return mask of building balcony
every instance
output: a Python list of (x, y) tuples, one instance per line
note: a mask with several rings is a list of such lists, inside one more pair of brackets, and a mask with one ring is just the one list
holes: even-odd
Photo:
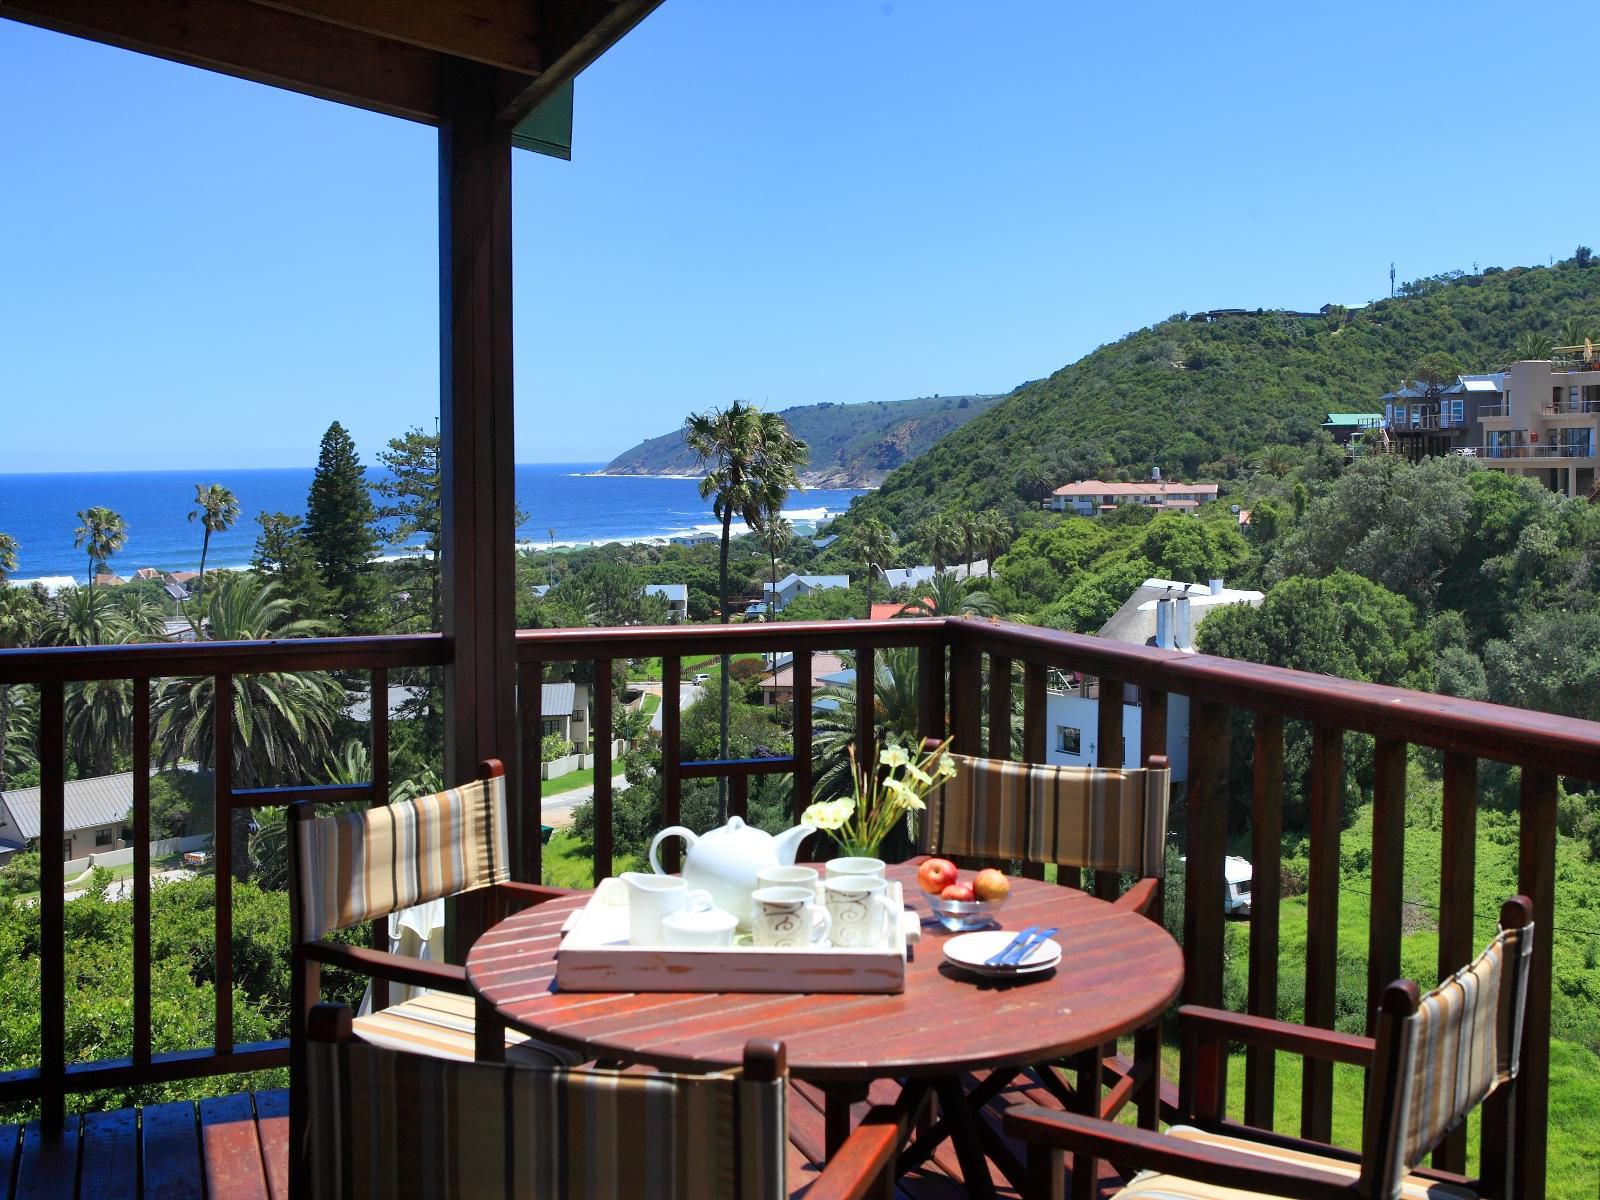
[(1556, 404), (1546, 405), (1540, 409), (1541, 416), (1550, 417), (1569, 415), (1587, 415), (1600, 414), (1600, 400), (1580, 400), (1575, 402), (1568, 400)]
[(1493, 446), (1473, 447), (1474, 456), (1491, 461), (1516, 460), (1564, 461), (1585, 461), (1595, 458), (1594, 447), (1573, 447), (1534, 445), (1521, 446)]
[[(662, 665), (662, 824), (678, 824), (684, 779), (726, 777), (731, 814), (748, 815), (750, 777), (788, 776), (796, 810), (808, 803), (817, 773), (810, 706), (793, 708), (793, 754), (728, 762), (683, 761), (678, 744), (683, 663), (696, 656), (753, 653), (790, 654), (797, 687), (809, 690), (814, 655), (845, 649), (856, 655), (857, 738), (872, 740), (879, 656), (893, 652), (894, 670), (914, 670), (915, 723), (922, 735), (951, 735), (959, 752), (1046, 761), (1049, 681), (1078, 675), (1103, 695), (1139, 687), (1142, 744), (1165, 745), (1168, 697), (1187, 697), (1191, 723), (1185, 830), (1185, 1002), (1223, 1004), (1224, 868), (1231, 810), (1263, 829), (1280, 828), (1285, 721), (1313, 724), (1312, 777), (1340, 772), (1346, 733), (1378, 737), (1377, 774), (1373, 841), (1405, 838), (1405, 753), (1410, 744), (1442, 752), (1444, 838), (1452, 856), (1438, 899), (1439, 959), (1445, 971), (1469, 959), (1478, 941), (1474, 838), (1480, 758), (1522, 768), (1520, 889), (1534, 899), (1536, 921), (1549, 928), (1554, 910), (1557, 780), (1600, 780), (1600, 723), (1006, 623), (935, 619), (524, 631), (517, 634), (520, 745), (511, 746), (514, 878), (542, 879), (540, 719), (546, 666), (589, 661), (602, 679), (616, 660), (660, 657)], [(233, 1013), (233, 880), (240, 863), (229, 838), (215, 845), (215, 1006), (206, 1043), (169, 1054), (152, 1051), (149, 851), (134, 857), (131, 1056), (107, 1061), (68, 1061), (63, 864), (41, 861), (39, 1046), (29, 1060), (0, 1063), (0, 1101), (36, 1114), (24, 1135), (0, 1128), (0, 1152), (36, 1156), (64, 1128), (83, 1138), (61, 1160), (88, 1169), (104, 1161), (86, 1148), (144, 1142), (147, 1168), (153, 1119), (186, 1128), (183, 1155), (194, 1173), (210, 1171), (212, 1150), (240, 1140), (207, 1131), (226, 1117), (253, 1128), (247, 1142), (263, 1180), (282, 1167), (275, 1092), (208, 1101), (193, 1105), (144, 1110), (141, 1136), (130, 1113), (68, 1116), (89, 1092), (126, 1103), (149, 1086), (284, 1067), (285, 1043), (236, 1041)], [(265, 672), (334, 672), (370, 676), (373, 779), (361, 784), (273, 789), (238, 788), (226, 759), (211, 776), (216, 828), (227, 829), (236, 811), (278, 807), (298, 800), (376, 802), (388, 795), (389, 673), (450, 666), (453, 645), (439, 634), (258, 643), (191, 643), (0, 651), (0, 682), (37, 687), (40, 702), (41, 842), (59, 844), (63, 822), (63, 697), (69, 684), (90, 680), (132, 680), (134, 761), (151, 758), (150, 680), (209, 676), (218, 697), (234, 696), (238, 681)], [(1368, 956), (1368, 1011), (1399, 970), (1405, 889), (1401, 856), (1388, 844), (1372, 846), (1371, 921), (1359, 947), (1341, 945), (1338, 790), (1321, 792), (1328, 812), (1312, 821), (1306, 1000), (1307, 1023), (1334, 1026), (1334, 980), (1343, 954)], [(1550, 1089), (1551, 948), (1542, 938), (1536, 945), (1518, 1098), (1530, 1195), (1542, 1194), (1544, 1120)], [(1247, 1009), (1258, 1016), (1276, 1015), (1279, 991), (1278, 888), (1262, 887), (1254, 894)], [(601, 687), (592, 701), (596, 751), (594, 869), (596, 880), (613, 874), (612, 694)], [(1325, 1130), (1336, 1080), (1332, 1073), (1306, 1080), (1299, 1126), (1312, 1137)], [(1253, 718), (1253, 746), (1237, 793), (1229, 763), (1235, 713)], [(1271, 1060), (1245, 1074), (1246, 1113), (1273, 1111)], [(1122, 706), (1105, 706), (1098, 738), (1103, 765), (1120, 766)], [(1256, 879), (1278, 880), (1278, 843), (1267, 837), (1256, 846)], [(134, 793), (135, 846), (149, 845), (149, 787)], [(231, 745), (232, 704), (218, 703), (214, 744)], [(1450, 1142), (1436, 1163), (1459, 1170), (1465, 1140)], [(1119, 888), (1113, 875), (1095, 879), (1095, 890)]]

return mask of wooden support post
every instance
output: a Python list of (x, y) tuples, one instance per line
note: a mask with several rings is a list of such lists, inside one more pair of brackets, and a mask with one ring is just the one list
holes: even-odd
[(987, 745), (989, 758), (1004, 760), (1011, 759), (1012, 677), (1012, 659), (992, 653), (989, 657), (989, 693)]
[[(1341, 790), (1343, 781), (1343, 731), (1318, 724), (1313, 730), (1310, 800), (1305, 1001), (1305, 1024), (1333, 1029), (1336, 1009)], [(1326, 1143), (1331, 1137), (1333, 1082), (1333, 1063), (1307, 1057), (1302, 1075), (1301, 1136)]]
[[(439, 150), (441, 439), (443, 626), (452, 653), (445, 671), (445, 783), (456, 785), (472, 780), (479, 760), (513, 756), (516, 745), (514, 546), (515, 521), (512, 347), (511, 127), (499, 121), (494, 71), (477, 64), (449, 59), (442, 76)], [(524, 813), (511, 813), (513, 844), (524, 844)]]
[(150, 785), (151, 731), (150, 680), (140, 677), (132, 680), (133, 797), (134, 874), (133, 879), (133, 999), (132, 1060), (137, 1067), (149, 1067), (152, 1051), (152, 1033), (150, 997), (151, 971), (150, 836)]
[(1510, 1150), (1512, 1181), (1508, 1194), (1523, 1200), (1543, 1200), (1546, 1188), (1555, 883), (1557, 796), (1557, 778), (1552, 772), (1523, 767), (1521, 780), (1519, 858), (1519, 891), (1532, 901), (1534, 932), (1521, 1051), (1521, 1065), (1514, 1096), (1516, 1142)]
[[(1252, 815), (1252, 854), (1253, 870), (1247, 1009), (1252, 1016), (1277, 1017), (1283, 782), (1283, 717), (1258, 711), (1254, 716)], [(1276, 1054), (1270, 1047), (1253, 1045), (1246, 1047), (1244, 1116), (1246, 1123), (1264, 1129), (1273, 1129)]]
[[(662, 692), (661, 703), (662, 723), (661, 750), (662, 797), (662, 827), (681, 823), (681, 658), (675, 655), (663, 655), (662, 660)], [(662, 843), (662, 859), (665, 870), (674, 874), (679, 868), (679, 839), (671, 838)]]
[(47, 1134), (58, 1135), (65, 1125), (65, 1023), (64, 842), (65, 754), (64, 725), (64, 685), (58, 680), (40, 685), (38, 756), (40, 776), (40, 872), (39, 929), (41, 1126)]
[(519, 801), (516, 806), (525, 816), (518, 824), (522, 832), (513, 854), (517, 859), (515, 880), (539, 885), (543, 880), (542, 864), (543, 686), (545, 665), (541, 660), (521, 666), (518, 683), (522, 770), (519, 774), (507, 763), (508, 775), (520, 785), (514, 791)]
[(233, 677), (227, 674), (219, 674), (213, 678), (213, 742), (214, 754), (213, 787), (214, 828), (213, 840), (214, 876), (214, 1043), (217, 1054), (231, 1053), (233, 1047), (233, 984), (231, 931), (232, 887), (235, 865), (235, 817), (233, 803)]
[[(1441, 838), (1441, 860), (1438, 977), (1441, 981), (1471, 960), (1474, 948), (1475, 859), (1478, 761), (1466, 753), (1447, 753), (1444, 758), (1443, 803)], [(1434, 1168), (1463, 1174), (1466, 1166), (1467, 1132), (1464, 1123), (1441, 1141), (1432, 1158)]]
[(925, 645), (918, 648), (918, 724), (921, 737), (943, 740), (946, 735), (945, 718), (945, 655), (943, 644)]
[[(1191, 745), (1187, 810), (1187, 849), (1183, 951), (1185, 961), (1184, 1002), (1220, 1008), (1223, 996), (1222, 976), (1225, 888), (1224, 865), (1226, 845), (1230, 712), (1225, 706), (1196, 698), (1191, 705)], [(1197, 1071), (1192, 1039), (1184, 1040), (1179, 1084), (1186, 1093), (1182, 1099), (1185, 1114), (1193, 1113), (1191, 1090)]]
[(594, 881), (596, 885), (614, 873), (614, 817), (612, 803), (612, 751), (613, 727), (612, 659), (596, 659), (593, 665), (592, 737), (593, 747), (593, 806), (595, 821), (594, 853), (595, 857)]
[(1400, 945), (1402, 921), (1405, 825), (1406, 744), (1381, 737), (1375, 746), (1371, 894), (1368, 955), (1367, 1036), (1376, 1036), (1378, 1007), (1388, 986), (1400, 977)]

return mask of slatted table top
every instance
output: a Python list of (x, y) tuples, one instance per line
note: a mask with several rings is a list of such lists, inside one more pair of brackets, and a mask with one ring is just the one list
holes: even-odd
[(907, 967), (904, 993), (879, 995), (708, 993), (562, 993), (554, 990), (555, 954), (562, 924), (588, 894), (529, 908), (493, 926), (472, 947), (465, 966), (471, 987), (509, 1024), (531, 1035), (584, 1051), (589, 1056), (639, 1062), (670, 1070), (704, 1071), (737, 1066), (750, 1038), (775, 1038), (785, 1043), (790, 1071), (798, 1078), (822, 1082), (937, 1075), (995, 1066), (1035, 1063), (1110, 1042), (1145, 1025), (1177, 997), (1184, 971), (1180, 947), (1159, 925), (1080, 891), (1018, 878), (1000, 922), (1008, 929), (1056, 925), (1064, 957), (1056, 970), (1016, 982), (976, 980), (945, 965), (941, 946), (948, 935), (937, 925), (909, 866), (896, 866), (889, 873), (903, 882), (909, 904), (924, 917), (923, 937)]

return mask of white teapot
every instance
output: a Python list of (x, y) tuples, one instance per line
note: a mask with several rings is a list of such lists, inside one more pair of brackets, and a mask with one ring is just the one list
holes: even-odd
[(749, 925), (751, 914), (751, 893), (756, 889), (758, 872), (770, 867), (793, 865), (800, 844), (815, 826), (803, 823), (774, 836), (733, 816), (724, 826), (699, 835), (679, 825), (661, 830), (653, 839), (649, 852), (650, 865), (657, 874), (665, 874), (658, 859), (660, 842), (675, 835), (688, 843), (682, 874), (689, 888), (708, 891), (717, 907), (736, 916), (741, 925)]

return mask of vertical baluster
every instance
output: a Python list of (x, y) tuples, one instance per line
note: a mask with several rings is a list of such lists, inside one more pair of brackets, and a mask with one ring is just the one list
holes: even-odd
[[(1452, 752), (1444, 756), (1443, 803), (1441, 838), (1441, 876), (1439, 898), (1439, 940), (1438, 977), (1441, 981), (1471, 960), (1475, 947), (1474, 919), (1475, 889), (1474, 870), (1478, 780), (1478, 760), (1467, 754)], [(1465, 1122), (1442, 1141), (1433, 1156), (1433, 1164), (1437, 1169), (1461, 1173), (1465, 1171), (1467, 1136)]]
[[(1025, 662), (1023, 676), (1023, 760), (1030, 763), (1044, 763), (1046, 759), (1047, 715), (1048, 701), (1047, 688), (1048, 670), (1042, 662)], [(1044, 862), (1029, 862), (1022, 864), (1025, 878), (1044, 879)]]
[(595, 822), (595, 885), (613, 873), (612, 738), (613, 728), (612, 659), (594, 660), (594, 716), (592, 734), (594, 748), (593, 767), (593, 799)]
[(140, 677), (132, 680), (133, 852), (133, 1004), (132, 1057), (136, 1068), (148, 1068), (151, 1058), (150, 984), (151, 980), (150, 845), (150, 680)]
[(730, 816), (736, 816), (745, 821), (748, 817), (748, 805), (749, 777), (742, 773), (737, 773), (730, 776), (729, 781), (730, 798), (729, 807)]
[(953, 748), (956, 752), (967, 755), (981, 755), (983, 751), (981, 739), (981, 689), (980, 656), (965, 638), (958, 637), (951, 646), (950, 688), (951, 728), (954, 740)]
[(1172, 758), (1172, 752), (1168, 745), (1168, 721), (1169, 701), (1167, 692), (1141, 687), (1140, 692), (1140, 752), (1138, 765), (1143, 765), (1151, 756), (1162, 755)]
[[(1229, 737), (1229, 709), (1219, 704), (1195, 699), (1191, 706), (1191, 744), (1187, 806), (1184, 938), (1185, 977), (1184, 1002), (1220, 1008), (1223, 995), (1222, 974)], [(1196, 1048), (1191, 1040), (1184, 1040), (1180, 1070), (1181, 1102), (1186, 1113), (1194, 1112), (1193, 1086), (1197, 1076)]]
[[(680, 824), (681, 818), (681, 662), (679, 656), (662, 656), (662, 721), (661, 754), (663, 826)], [(661, 848), (664, 868), (670, 873), (679, 870), (679, 838), (665, 840)]]
[(874, 651), (869, 647), (857, 647), (855, 654), (856, 662), (855, 688), (856, 692), (856, 750), (858, 763), (865, 767), (875, 761), (876, 752), (875, 713), (876, 704)]
[[(1515, 1094), (1515, 1145), (1508, 1146), (1513, 1180), (1506, 1193), (1528, 1200), (1542, 1200), (1546, 1188), (1551, 1013), (1556, 845), (1557, 781), (1553, 773), (1524, 766), (1521, 779), (1518, 889), (1532, 901), (1534, 934), (1521, 1048), (1521, 1063)], [(1486, 1140), (1491, 1134), (1490, 1112), (1486, 1110), (1483, 1129)]]
[(518, 877), (521, 881), (537, 884), (542, 882), (542, 797), (543, 685), (545, 665), (541, 660), (522, 664), (519, 671), (518, 693), (521, 718), (521, 744), (520, 801), (515, 827), (519, 834), (520, 865)]
[[(1249, 1014), (1273, 1018), (1277, 1015), (1281, 876), (1283, 777), (1283, 719), (1276, 714), (1256, 713), (1254, 719), (1252, 810), (1252, 855), (1253, 869), (1247, 1007)], [(1261, 1129), (1273, 1129), (1276, 1053), (1268, 1047), (1251, 1046), (1246, 1048), (1244, 1120)]]
[(40, 714), (38, 749), (41, 790), (40, 829), (40, 1066), (41, 1122), (45, 1130), (59, 1133), (65, 1122), (65, 1044), (64, 823), (65, 752), (64, 737), (64, 686), (59, 680), (40, 684)]
[(921, 736), (943, 740), (946, 734), (945, 713), (944, 647), (939, 644), (924, 644), (918, 648), (918, 725)]
[(813, 768), (812, 755), (812, 729), (813, 707), (812, 658), (809, 648), (794, 651), (791, 668), (793, 685), (792, 718), (792, 756), (794, 761), (792, 795), (793, 816), (796, 821), (811, 801)]
[(1406, 744), (1381, 737), (1375, 745), (1371, 894), (1368, 955), (1367, 1034), (1375, 1037), (1377, 1009), (1384, 990), (1400, 976), (1400, 947), (1404, 873)]
[[(1340, 808), (1343, 773), (1343, 731), (1317, 724), (1314, 728), (1311, 772), (1308, 925), (1306, 956), (1305, 1024), (1331, 1029), (1334, 1023), (1337, 980)], [(1322, 1142), (1331, 1138), (1333, 1073), (1330, 1062), (1307, 1058), (1303, 1067), (1301, 1127), (1302, 1136)]]
[[(1097, 767), (1120, 770), (1126, 765), (1124, 743), (1124, 685), (1121, 680), (1111, 677), (1101, 677), (1099, 681), (1099, 700), (1097, 706)], [(1094, 889), (1096, 896), (1108, 900), (1114, 899), (1119, 892), (1120, 878), (1118, 871), (1094, 871)]]
[[(369, 731), (370, 785), (369, 807), (386, 804), (389, 796), (389, 698), (388, 671), (384, 668), (373, 668), (370, 679), (370, 727)], [(389, 950), (387, 918), (371, 921), (369, 928), (369, 945), (376, 950), (385, 951)], [(371, 984), (371, 1008), (380, 1012), (388, 1006), (390, 989), (386, 982), (374, 979)]]
[(1012, 660), (1008, 657), (991, 653), (989, 663), (988, 756), (995, 759), (1007, 760), (1011, 758), (1012, 695)]
[(214, 932), (215, 994), (214, 1043), (217, 1054), (231, 1053), (233, 1046), (232, 997), (233, 980), (231, 935), (232, 879), (234, 867), (233, 789), (233, 680), (230, 674), (218, 674), (213, 680), (214, 806)]

